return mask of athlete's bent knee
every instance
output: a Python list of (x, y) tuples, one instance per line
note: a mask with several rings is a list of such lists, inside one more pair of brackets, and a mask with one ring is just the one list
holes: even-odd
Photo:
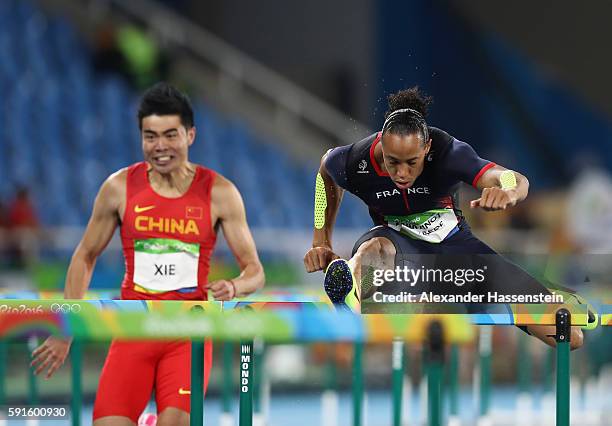
[(157, 426), (189, 426), (190, 420), (189, 413), (174, 407), (170, 407), (163, 410), (159, 415), (157, 421)]
[(357, 254), (374, 253), (379, 251), (380, 249), (380, 243), (377, 238), (374, 238), (367, 241), (366, 241), (360, 245), (357, 251)]
[(384, 237), (375, 237), (363, 243), (359, 248), (357, 253), (362, 254), (368, 253), (376, 255), (382, 258), (394, 257), (396, 253), (395, 247), (392, 242), (388, 239)]

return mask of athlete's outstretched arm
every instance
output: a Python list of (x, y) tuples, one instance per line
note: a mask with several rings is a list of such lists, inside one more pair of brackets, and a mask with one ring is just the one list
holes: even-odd
[(68, 269), (63, 297), (67, 299), (82, 299), (88, 288), (96, 261), (99, 256), (107, 245), (119, 223), (119, 205), (121, 201), (120, 179), (115, 173), (104, 182), (96, 198), (91, 216), (84, 234), (73, 255)]
[(315, 200), (315, 222), (312, 247), (306, 254), (304, 258), (304, 264), (307, 272), (312, 272), (325, 269), (331, 261), (339, 257), (333, 252), (332, 243), (332, 235), (337, 215), (342, 199), (344, 191), (339, 185), (337, 185), (329, 174), (325, 166), (325, 162), (327, 158), (328, 152), (322, 158), (317, 177)]
[(504, 210), (508, 207), (513, 206), (527, 197), (529, 188), (529, 181), (525, 176), (515, 171), (510, 170), (498, 165), (496, 165), (485, 172), (480, 178), (477, 183), (477, 188), (482, 191), (481, 197), (471, 201), (470, 206), (473, 208), (481, 208), (488, 211)]
[(212, 191), (212, 207), (219, 222), (225, 238), (236, 259), (241, 271), (239, 276), (231, 280), (221, 280), (209, 283), (208, 287), (216, 300), (229, 300), (235, 297), (241, 297), (250, 294), (264, 286), (265, 278), (264, 271), (259, 259), (254, 241), (247, 223), (245, 210), (241, 195), (235, 186), (224, 177), (217, 175)]
[[(82, 299), (88, 287), (96, 260), (111, 239), (118, 222), (118, 208), (121, 197), (121, 180), (117, 173), (111, 176), (102, 186), (95, 200), (93, 211), (85, 232), (71, 259), (67, 274), (64, 292), (65, 299)], [(48, 368), (46, 378), (51, 377), (63, 364), (70, 350), (71, 339), (62, 339), (51, 336), (40, 346), (33, 351), (31, 366), (35, 367), (35, 375)]]

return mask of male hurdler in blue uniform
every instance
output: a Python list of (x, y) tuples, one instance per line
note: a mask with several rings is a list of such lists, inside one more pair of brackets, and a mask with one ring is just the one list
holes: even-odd
[[(533, 298), (551, 295), (549, 291), (520, 268), (505, 259), (473, 235), (458, 206), (456, 191), (461, 182), (469, 184), (481, 191), (481, 197), (470, 202), (470, 208), (481, 208), (487, 211), (504, 210), (527, 198), (529, 183), (525, 176), (479, 157), (471, 146), (426, 123), (425, 118), (430, 100), (415, 87), (391, 95), (385, 121), (381, 131), (353, 144), (332, 149), (323, 156), (318, 176), (313, 247), (305, 254), (304, 263), (308, 272), (326, 269), (325, 288), (334, 302), (342, 302), (349, 291), (352, 299), (372, 296), (370, 289), (360, 289), (362, 269), (389, 270), (406, 267), (423, 274), (415, 281), (398, 286), (396, 281), (382, 287), (387, 294), (407, 291), (416, 294), (429, 292), (459, 295), (469, 293), (494, 294), (506, 297), (528, 295)], [(332, 250), (331, 235), (344, 189), (353, 193), (367, 205), (375, 226), (356, 242), (351, 260), (340, 259)], [(487, 278), (484, 284), (472, 275), (468, 283), (460, 286), (455, 282), (443, 287), (439, 286), (440, 274), (430, 282), (425, 274), (432, 270), (457, 272), (465, 269), (486, 271)], [(554, 347), (554, 326), (530, 326), (525, 330)], [(571, 340), (572, 349), (582, 345), (582, 331), (573, 326)], [(483, 303), (491, 302), (484, 296)]]

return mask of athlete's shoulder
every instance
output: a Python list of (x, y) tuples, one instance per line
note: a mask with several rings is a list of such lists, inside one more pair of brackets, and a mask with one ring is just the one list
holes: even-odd
[(237, 188), (233, 182), (228, 178), (217, 172), (214, 172), (215, 179), (213, 185), (213, 191), (224, 191), (237, 190)]
[(353, 152), (357, 152), (368, 151), (373, 143), (380, 137), (380, 133), (377, 132), (362, 139), (356, 142), (350, 144), (338, 146), (334, 148), (330, 149), (325, 153), (323, 157), (324, 159), (333, 153), (340, 153), (347, 154)]
[(439, 170), (443, 170), (448, 177), (452, 176), (461, 181), (474, 185), (475, 179), (483, 169), (491, 162), (479, 156), (471, 145), (458, 139), (439, 129), (430, 127), (430, 133), (432, 141), (432, 145), (428, 158)]
[(432, 126), (428, 126), (428, 130), (431, 138), (435, 138), (438, 140), (445, 141), (449, 141), (453, 139), (453, 136), (452, 136), (447, 132), (437, 127)]
[(209, 175), (218, 175), (219, 173), (213, 169), (207, 167), (203, 165), (195, 163), (191, 163), (192, 166), (201, 171), (199, 172)]
[(109, 175), (103, 184), (101, 188), (107, 188), (114, 192), (125, 192), (125, 189), (130, 169), (130, 167), (125, 167), (120, 169)]
[(96, 204), (102, 206), (109, 210), (116, 210), (120, 205), (126, 194), (126, 185), (128, 172), (128, 168), (123, 168), (108, 176), (101, 186), (96, 199)]
[(222, 220), (244, 214), (244, 204), (240, 192), (234, 183), (229, 179), (217, 173), (212, 187), (211, 196), (211, 211), (215, 213), (216, 216)]
[(121, 171), (125, 171), (127, 177), (128, 176), (132, 176), (137, 174), (142, 173), (147, 170), (148, 170), (149, 166), (147, 162), (145, 161), (141, 161), (132, 164), (126, 167), (119, 170), (118, 172)]
[(429, 133), (432, 144), (430, 151), (430, 160), (438, 163), (443, 160), (449, 160), (452, 158), (454, 162), (458, 156), (463, 157), (468, 151), (472, 150), (468, 144), (457, 139), (447, 132), (439, 128), (429, 126)]
[(334, 148), (328, 155), (342, 156), (344, 160), (345, 165), (349, 166), (353, 163), (357, 162), (357, 163), (361, 162), (364, 158), (368, 158), (370, 155), (370, 151), (372, 147), (380, 138), (380, 131), (351, 144)]
[(222, 204), (232, 200), (241, 199), (240, 191), (237, 187), (231, 180), (224, 176), (218, 173), (215, 173), (214, 181), (212, 185), (211, 198), (213, 203), (220, 203)]
[(132, 166), (128, 166), (130, 167), (124, 167), (115, 171), (108, 176), (107, 180), (125, 180), (127, 177), (129, 170)]
[(349, 175), (355, 171), (358, 173), (367, 173), (365, 170), (371, 160), (371, 149), (375, 141), (380, 138), (379, 133), (375, 133), (355, 143), (338, 147), (328, 151), (323, 158), (323, 164), (327, 172), (337, 185), (345, 189), (350, 190), (349, 185)]
[(430, 126), (428, 128), (430, 138), (432, 141), (432, 149), (436, 149), (439, 151), (449, 148), (455, 138), (447, 132), (439, 128)]
[(369, 156), (369, 151), (372, 145), (377, 142), (381, 137), (381, 132), (376, 132), (356, 142), (351, 145), (352, 149), (357, 155), (367, 153)]

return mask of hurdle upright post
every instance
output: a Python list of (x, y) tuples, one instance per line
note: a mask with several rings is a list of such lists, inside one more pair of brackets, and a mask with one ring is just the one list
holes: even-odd
[(392, 381), (393, 415), (393, 426), (401, 426), (403, 394), (402, 396), (404, 380), (404, 341), (397, 339), (392, 342)]
[(191, 343), (191, 363), (190, 410), (190, 426), (203, 426), (203, 401), (204, 371), (204, 342), (201, 340), (193, 339)]
[[(204, 376), (204, 340), (201, 338), (194, 338), (191, 342), (191, 373), (190, 396), (190, 426), (202, 426), (204, 421), (203, 416), (203, 398)], [(204, 312), (204, 307), (197, 305), (190, 309), (194, 312)]]
[(81, 426), (81, 408), (83, 404), (82, 391), (82, 357), (83, 353), (82, 342), (78, 339), (74, 339), (71, 346), (71, 384), (72, 388), (71, 403), (71, 410), (72, 426)]
[(444, 354), (444, 331), (442, 325), (439, 321), (432, 321), (428, 327), (427, 352), (427, 368), (428, 410), (428, 426), (442, 426), (442, 377)]
[(490, 405), (490, 400), (491, 396), (490, 392), (491, 384), (491, 368), (492, 346), (492, 326), (488, 325), (480, 326), (479, 347), (479, 423), (488, 424), (488, 420)]
[(353, 372), (352, 394), (353, 400), (353, 426), (362, 426), (363, 403), (364, 395), (363, 365), (363, 342), (356, 342), (354, 345)]
[(459, 349), (458, 345), (454, 343), (451, 346), (449, 366), (449, 375), (448, 379), (449, 383), (449, 400), (450, 408), (449, 412), (450, 416), (448, 423), (450, 425), (454, 425), (459, 424)]
[(569, 426), (570, 422), (570, 349), (571, 327), (571, 314), (567, 309), (563, 308), (557, 311), (555, 319), (556, 321), (556, 331), (555, 338), (557, 347), (556, 350), (556, 426)]
[(239, 426), (252, 426), (253, 420), (253, 354), (253, 340), (241, 342), (240, 346), (241, 350), (240, 355), (240, 400), (239, 405), (240, 409), (239, 414)]
[(234, 424), (231, 410), (232, 400), (232, 389), (233, 379), (232, 358), (233, 344), (230, 342), (223, 342), (222, 347), (223, 354), (222, 359), (223, 377), (221, 393), (222, 391), (222, 411), (220, 423), (220, 426), (233, 426)]
[(320, 426), (338, 426), (339, 422), (338, 405), (339, 405), (337, 389), (338, 387), (338, 375), (336, 363), (336, 355), (337, 345), (334, 343), (326, 345), (326, 358), (324, 370), (325, 382), (325, 389), (322, 394), (321, 399), (321, 415)]
[(263, 405), (264, 381), (264, 359), (265, 347), (264, 342), (260, 339), (255, 339), (253, 342), (253, 353), (254, 359), (252, 360), (254, 373), (252, 378), (253, 390), (253, 423), (257, 426), (265, 425), (266, 421)]

